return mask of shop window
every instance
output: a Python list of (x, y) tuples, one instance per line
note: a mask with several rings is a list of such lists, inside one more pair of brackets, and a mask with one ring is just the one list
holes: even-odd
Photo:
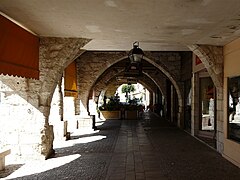
[(240, 142), (240, 76), (236, 77), (230, 78), (228, 80), (228, 138), (231, 139), (235, 140), (239, 142)]
[(215, 94), (215, 90), (214, 85), (211, 78), (210, 77), (206, 77), (204, 78), (200, 78), (200, 98), (201, 112), (200, 130), (204, 130), (211, 131), (215, 129), (215, 97), (214, 99)]

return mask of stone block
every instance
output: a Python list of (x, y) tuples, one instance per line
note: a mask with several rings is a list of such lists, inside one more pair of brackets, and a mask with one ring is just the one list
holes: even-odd
[(223, 125), (224, 125), (223, 121), (217, 121), (217, 131), (223, 132)]
[(0, 150), (0, 171), (5, 169), (5, 156), (9, 155), (11, 152), (11, 150), (10, 149), (6, 149), (4, 150)]
[(217, 141), (218, 143), (222, 143), (223, 145), (224, 140), (224, 136), (223, 132), (217, 131)]
[(217, 142), (217, 151), (221, 153), (223, 153), (224, 149), (224, 144), (220, 142)]

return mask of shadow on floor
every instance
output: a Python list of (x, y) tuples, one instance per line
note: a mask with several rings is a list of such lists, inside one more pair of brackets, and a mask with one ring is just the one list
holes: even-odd
[(1, 170), (0, 173), (0, 178), (4, 178), (10, 175), (20, 168), (21, 166), (22, 168), (23, 164), (15, 164), (11, 165), (7, 165), (4, 170)]

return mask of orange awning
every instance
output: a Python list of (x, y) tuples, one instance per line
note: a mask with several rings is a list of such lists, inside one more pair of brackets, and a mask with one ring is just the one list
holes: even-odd
[(1, 15), (0, 16), (0, 74), (18, 76), (29, 78), (39, 79), (39, 38), (14, 23)]
[(66, 96), (77, 97), (77, 76), (76, 72), (77, 74), (76, 67), (76, 63), (75, 61), (73, 62), (65, 69), (64, 84), (64, 95)]

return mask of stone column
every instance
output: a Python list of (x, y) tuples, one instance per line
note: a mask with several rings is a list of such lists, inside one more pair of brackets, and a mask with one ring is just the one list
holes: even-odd
[(63, 121), (63, 101), (64, 91), (64, 87), (62, 82), (63, 78), (61, 78), (61, 79), (58, 83), (57, 89), (58, 87), (59, 98), (58, 102), (59, 112), (60, 120)]
[(39, 80), (30, 79), (7, 76), (0, 75), (0, 83), (1, 93), (4, 97), (2, 102), (0, 107), (8, 111), (1, 111), (1, 135), (5, 134), (0, 140), (5, 139), (2, 146), (9, 146), (12, 150), (12, 155), (28, 159), (33, 159), (48, 158), (53, 152), (53, 138), (54, 140), (53, 126), (49, 124), (49, 116), (52, 97), (57, 84), (60, 81), (64, 68), (84, 52), (81, 48), (89, 41), (85, 39), (65, 38), (60, 38), (40, 37), (39, 58), (39, 65), (40, 75)]
[(54, 92), (51, 104), (51, 107), (49, 119), (49, 124), (53, 125), (54, 135), (54, 139), (61, 140), (63, 140), (65, 135), (66, 135), (66, 132), (63, 120), (63, 92), (62, 79), (64, 78), (61, 78), (59, 82), (58, 81), (57, 86)]
[(191, 100), (192, 98), (191, 105), (191, 134), (194, 136), (198, 134), (199, 130), (199, 110), (198, 112), (199, 106), (199, 79), (198, 74), (194, 73), (192, 79), (192, 96)]
[(216, 132), (217, 144), (217, 150), (221, 153), (223, 153), (224, 147), (224, 127), (223, 110), (223, 88), (217, 88), (217, 98), (216, 96), (217, 100), (216, 102), (217, 106), (216, 108), (217, 110), (216, 114), (217, 122)]

